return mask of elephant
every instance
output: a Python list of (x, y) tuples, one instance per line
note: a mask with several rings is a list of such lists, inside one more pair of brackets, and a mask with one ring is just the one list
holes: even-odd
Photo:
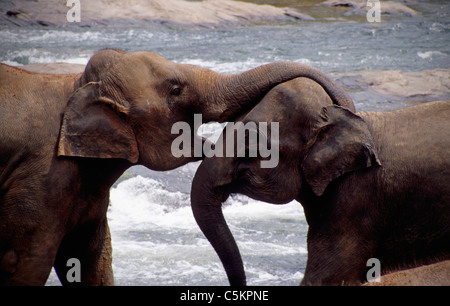
[[(432, 263), (450, 258), (450, 120), (450, 101), (431, 102), (387, 112), (356, 112), (335, 104), (318, 83), (306, 78), (297, 78), (275, 86), (253, 109), (235, 119), (241, 122), (246, 136), (241, 140), (245, 153), (238, 156), (235, 142), (233, 149), (228, 147), (228, 139), (238, 134), (239, 130), (225, 127), (216, 145), (227, 152), (236, 152), (225, 156), (214, 155), (204, 158), (197, 170), (191, 186), (191, 205), (196, 222), (217, 253), (224, 267), (231, 285), (246, 286), (246, 278), (242, 260), (237, 244), (226, 222), (221, 207), (230, 194), (243, 194), (257, 200), (275, 204), (284, 204), (295, 200), (301, 203), (308, 224), (307, 239), (307, 262), (301, 285), (358, 285), (366, 281), (368, 259), (375, 258), (380, 261), (380, 274)], [(258, 152), (251, 158), (250, 153), (258, 149), (249, 139), (253, 129), (245, 127), (250, 123), (279, 122), (278, 137), (272, 138), (270, 129), (264, 136), (259, 128), (257, 136), (278, 149), (279, 154), (277, 167), (262, 167), (260, 161), (269, 159)]]
[[(96, 51), (81, 74), (56, 75), (33, 73), (0, 63), (0, 285), (44, 285), (53, 266), (63, 285), (113, 285), (111, 238), (106, 215), (109, 202), (109, 189), (126, 169), (134, 165), (142, 165), (157, 171), (169, 170), (202, 158), (194, 154), (175, 157), (171, 151), (171, 144), (177, 135), (172, 133), (172, 125), (179, 121), (189, 123), (194, 134), (197, 127), (193, 126), (195, 112), (201, 114), (204, 120), (222, 122), (234, 119), (239, 114), (254, 106), (270, 89), (278, 84), (300, 76), (311, 78), (323, 85), (339, 104), (349, 108), (354, 108), (351, 98), (344, 92), (325, 74), (315, 68), (290, 62), (269, 63), (244, 72), (231, 75), (220, 74), (198, 66), (175, 63), (149, 51), (128, 52), (112, 49)], [(68, 264), (77, 258), (81, 267), (81, 277), (67, 279)], [(192, 141), (205, 141), (195, 134)]]

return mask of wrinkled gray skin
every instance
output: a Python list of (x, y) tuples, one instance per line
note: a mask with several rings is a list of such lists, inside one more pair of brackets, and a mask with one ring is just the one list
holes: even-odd
[(44, 285), (53, 265), (62, 283), (66, 285), (67, 262), (69, 258), (78, 258), (81, 264), (81, 285), (113, 285), (111, 244), (106, 214), (109, 201), (109, 189), (124, 171), (132, 165), (140, 164), (155, 170), (169, 170), (197, 159), (193, 157), (175, 158), (171, 152), (171, 144), (178, 135), (171, 133), (172, 124), (179, 121), (189, 122), (194, 133), (194, 113), (201, 113), (205, 121), (225, 121), (232, 120), (259, 102), (268, 91), (279, 83), (301, 76), (309, 77), (317, 81), (337, 97), (337, 102), (352, 108), (351, 99), (324, 74), (308, 66), (285, 62), (269, 64), (235, 75), (222, 75), (201, 67), (173, 63), (153, 53), (144, 51), (131, 53), (115, 50), (103, 50), (93, 56), (82, 74), (56, 75), (32, 73), (0, 63), (0, 284), (15, 285)]
[(391, 112), (365, 112), (355, 113), (334, 104), (322, 87), (312, 80), (300, 78), (279, 85), (271, 90), (254, 109), (235, 120), (244, 122), (279, 122), (279, 163), (276, 168), (260, 168), (261, 158), (213, 157), (204, 159), (198, 169), (193, 181), (191, 199), (194, 216), (201, 229), (217, 252), (224, 266), (231, 285), (246, 285), (241, 255), (222, 215), (221, 205), (231, 193), (240, 193), (265, 202), (283, 204), (295, 199), (302, 204), (309, 227), (307, 239), (308, 249), (308, 260), (302, 285), (328, 285), (359, 284), (366, 280), (367, 260), (374, 257), (381, 261), (382, 273), (434, 262), (450, 258), (450, 102), (429, 103)]

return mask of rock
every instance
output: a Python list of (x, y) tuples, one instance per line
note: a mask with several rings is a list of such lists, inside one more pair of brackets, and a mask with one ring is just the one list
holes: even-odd
[(390, 99), (408, 101), (422, 101), (445, 100), (450, 99), (450, 69), (435, 69), (429, 70), (411, 72), (393, 71), (365, 71), (349, 73), (337, 77), (339, 84), (345, 88), (355, 91), (372, 91), (377, 94), (385, 96)]
[(366, 283), (365, 286), (450, 286), (450, 260), (448, 260), (429, 265), (426, 265), (411, 269), (396, 272), (384, 275), (381, 276), (381, 282)]
[(20, 12), (16, 10), (8, 10), (6, 13), (7, 16), (16, 16), (20, 14)]
[[(352, 13), (357, 14), (365, 14), (372, 7), (367, 5), (368, 0), (327, 0), (320, 5), (335, 7), (345, 7), (350, 8)], [(401, 3), (392, 1), (380, 1), (381, 14), (389, 14), (411, 16), (416, 16), (418, 13), (414, 10)], [(373, 2), (376, 0), (370, 0)]]
[(46, 25), (57, 25), (57, 26), (74, 24), (84, 26), (96, 24), (113, 25), (123, 24), (128, 25), (140, 25), (151, 22), (156, 23), (171, 23), (181, 25), (190, 25), (213, 26), (228, 24), (245, 24), (253, 22), (301, 19), (313, 19), (308, 16), (300, 13), (293, 9), (278, 8), (270, 5), (260, 5), (246, 2), (227, 0), (186, 1), (182, 0), (130, 0), (126, 1), (116, 0), (102, 0), (80, 1), (80, 23), (68, 23), (67, 14), (70, 8), (66, 6), (66, 0), (47, 0), (45, 1), (10, 1), (0, 2), (0, 24), (10, 23), (20, 25), (24, 23)]
[(286, 8), (284, 14), (287, 16), (291, 17), (295, 19), (304, 20), (314, 20), (314, 18), (308, 15), (301, 13), (296, 10), (288, 8)]
[(410, 99), (417, 98), (422, 99), (426, 97), (433, 100), (449, 94), (450, 92), (450, 69), (432, 69), (434, 70), (429, 70), (414, 72), (390, 71), (375, 71), (365, 72), (362, 76), (362, 80), (371, 87), (370, 88), (379, 93), (385, 95), (391, 95)]

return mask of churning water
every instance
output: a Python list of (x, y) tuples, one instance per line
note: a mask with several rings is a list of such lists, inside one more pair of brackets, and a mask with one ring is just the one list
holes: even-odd
[[(213, 29), (192, 29), (158, 27), (140, 28), (72, 27), (54, 28), (50, 27), (8, 28), (0, 29), (0, 61), (14, 65), (34, 63), (64, 62), (85, 64), (95, 51), (105, 48), (120, 48), (126, 51), (147, 50), (157, 53), (175, 62), (195, 64), (223, 73), (239, 72), (270, 62), (285, 60), (299, 62), (314, 66), (332, 75), (343, 72), (366, 70), (392, 70), (415, 71), (450, 67), (450, 34), (449, 5), (442, 2), (418, 2), (415, 8), (423, 11), (416, 17), (388, 17), (380, 23), (373, 23), (336, 20), (306, 21), (280, 25), (266, 25)], [(108, 213), (113, 242), (113, 263), (116, 285), (227, 285), (228, 281), (219, 259), (195, 223), (190, 207), (189, 193), (191, 180), (199, 163), (192, 163), (169, 172), (154, 172), (141, 167), (132, 167), (111, 190), (111, 203)], [(306, 262), (306, 238), (307, 226), (301, 205), (295, 201), (285, 205), (273, 205), (256, 201), (240, 195), (232, 195), (224, 205), (224, 214), (240, 248), (250, 285), (297, 285), (302, 278)], [(398, 101), (394, 103), (382, 99), (351, 92), (358, 110), (388, 110), (406, 106)], [(47, 284), (59, 284), (57, 278), (53, 273)], [(213, 134), (214, 126), (209, 126), (204, 129), (207, 136)]]

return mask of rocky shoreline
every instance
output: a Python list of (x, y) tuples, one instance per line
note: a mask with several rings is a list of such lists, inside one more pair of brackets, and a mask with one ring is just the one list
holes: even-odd
[(44, 1), (0, 1), (0, 25), (28, 26), (32, 25), (51, 26), (67, 26), (71, 25), (80, 26), (106, 25), (116, 26), (125, 25), (164, 24), (185, 26), (190, 25), (210, 27), (229, 25), (243, 25), (258, 22), (276, 22), (294, 19), (312, 19), (312, 18), (293, 9), (287, 8), (280, 8), (269, 5), (262, 5), (239, 1), (225, 0), (192, 1), (178, 0), (130, 0), (126, 1), (110, 0), (92, 0), (88, 2), (79, 0), (79, 22), (69, 22), (67, 15), (71, 8), (66, 5), (66, 0), (48, 0)]
[(425, 102), (441, 100), (450, 100), (450, 69), (437, 68), (437, 69), (418, 71), (410, 71), (406, 72), (397, 70), (381, 71), (362, 71), (356, 72), (340, 73), (336, 78), (337, 83), (350, 91), (363, 91), (369, 94), (373, 93), (386, 98), (386, 100), (391, 100), (407, 102)]
[[(365, 15), (373, 6), (368, 5), (368, 0), (327, 0), (320, 5), (335, 7), (339, 7), (347, 9), (346, 15)], [(393, 1), (384, 1), (380, 3), (380, 8), (382, 13), (392, 15), (417, 16), (418, 14), (416, 11), (402, 3)], [(378, 0), (371, 0), (372, 4)], [(406, 2), (412, 2), (411, 0)]]
[[(299, 4), (294, 8), (275, 6), (277, 1), (267, 1), (273, 5), (251, 3), (251, 0), (244, 1), (224, 0), (132, 0), (123, 1), (117, 0), (81, 0), (73, 1), (79, 4), (80, 20), (76, 22), (70, 22), (67, 16), (71, 7), (66, 6), (67, 0), (47, 0), (23, 1), (5, 0), (0, 2), (0, 26), (75, 26), (88, 27), (97, 25), (112, 26), (134, 26), (156, 24), (183, 26), (217, 27), (231, 25), (245, 25), (264, 22), (294, 22), (298, 20), (314, 20), (311, 14), (321, 8), (339, 11), (342, 16), (350, 16), (354, 15), (365, 16), (370, 8), (365, 0), (316, 0), (306, 5)], [(394, 1), (382, 1), (381, 14), (387, 15), (417, 16), (417, 12), (403, 3)], [(416, 0), (408, 0), (409, 3)]]

